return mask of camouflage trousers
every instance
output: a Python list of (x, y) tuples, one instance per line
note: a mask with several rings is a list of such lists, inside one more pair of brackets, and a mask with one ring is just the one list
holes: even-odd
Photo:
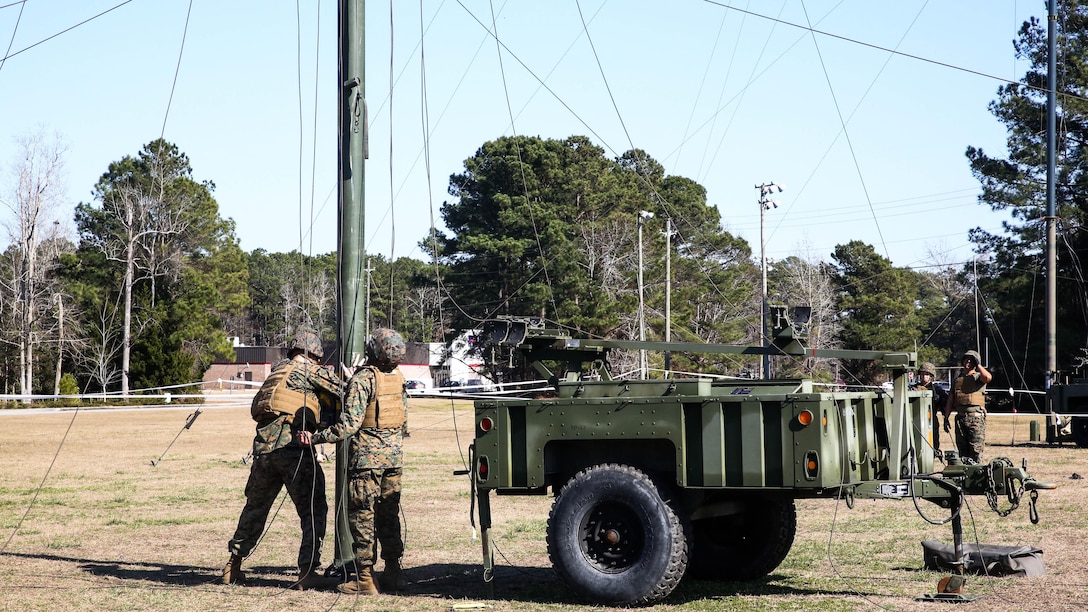
[(932, 439), (932, 447), (935, 453), (939, 454), (941, 450), (940, 438), (942, 430), (942, 425), (940, 420), (942, 413), (938, 407), (934, 406), (931, 410), (931, 425), (932, 429), (931, 433)]
[(966, 412), (961, 409), (957, 413), (955, 422), (956, 444), (961, 458), (970, 459), (980, 464), (986, 433), (986, 413), (982, 411), (972, 412)]
[(302, 537), (298, 558), (298, 566), (320, 564), (321, 546), (325, 533), (328, 508), (325, 493), (325, 479), (323, 471), (316, 460), (312, 448), (285, 447), (254, 457), (245, 491), (247, 500), (240, 516), (234, 537), (228, 542), (229, 552), (247, 557), (262, 534), (270, 510), (281, 490), (285, 486), (298, 514)]
[(354, 542), (353, 546), (357, 564), (361, 567), (372, 567), (377, 557), (375, 550), (376, 544), (380, 544), (381, 558), (387, 561), (400, 559), (404, 550), (399, 513), (401, 492), (402, 468), (394, 468), (353, 470), (351, 474), (349, 498), (347, 502), (348, 520)]

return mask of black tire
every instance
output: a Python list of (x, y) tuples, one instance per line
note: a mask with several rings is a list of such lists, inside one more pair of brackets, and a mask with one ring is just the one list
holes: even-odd
[(1073, 439), (1077, 446), (1083, 448), (1088, 447), (1088, 417), (1071, 417), (1071, 431)]
[(578, 596), (600, 603), (615, 605), (648, 605), (666, 598), (681, 580), (687, 565), (687, 542), (676, 514), (663, 500), (651, 479), (636, 468), (614, 464), (604, 464), (585, 469), (573, 477), (563, 488), (553, 504), (548, 520), (547, 535), (548, 552), (555, 571)]
[(692, 531), (693, 537), (690, 571), (693, 577), (709, 580), (740, 581), (757, 579), (769, 574), (784, 560), (792, 546), (796, 531), (796, 509), (792, 499), (760, 498), (740, 502), (740, 512), (693, 521)]

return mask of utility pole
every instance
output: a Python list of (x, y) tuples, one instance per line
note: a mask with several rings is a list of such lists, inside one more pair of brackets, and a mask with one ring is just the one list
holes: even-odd
[[(671, 236), (672, 232), (671, 221), (671, 217), (666, 217), (666, 272), (665, 281), (666, 285), (665, 306), (665, 343), (671, 342)], [(671, 378), (671, 351), (664, 351), (664, 362), (665, 378)]]
[[(643, 271), (643, 223), (654, 217), (653, 213), (646, 211), (639, 211), (638, 216), (638, 285), (639, 301), (638, 305), (639, 337), (640, 342), (645, 342), (645, 317), (644, 294)], [(640, 379), (644, 381), (647, 377), (647, 355), (645, 349), (640, 349)]]
[(766, 349), (769, 349), (770, 330), (768, 329), (769, 319), (767, 280), (765, 216), (765, 212), (772, 207), (777, 208), (779, 202), (769, 197), (773, 193), (784, 191), (784, 186), (777, 184), (773, 182), (756, 185), (755, 188), (760, 190), (759, 205), (761, 238), (760, 242), (761, 252), (761, 310), (760, 325), (761, 343), (765, 350), (762, 357), (759, 378), (762, 379), (770, 375), (770, 356)]

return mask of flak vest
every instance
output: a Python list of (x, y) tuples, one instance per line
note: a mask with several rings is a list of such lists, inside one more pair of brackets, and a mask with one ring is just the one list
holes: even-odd
[(963, 376), (955, 378), (953, 391), (955, 407), (964, 407), (975, 406), (983, 408), (985, 404), (985, 397), (983, 391), (986, 385), (980, 382), (977, 378), (970, 376)]
[(363, 428), (400, 428), (405, 422), (404, 399), (404, 388), (405, 380), (403, 375), (398, 368), (389, 373), (385, 373), (372, 366), (366, 366), (373, 372), (375, 379), (374, 392), (367, 407), (363, 422)]
[(251, 405), (251, 416), (257, 423), (282, 416), (287, 416), (287, 422), (291, 424), (300, 410), (305, 409), (309, 411), (312, 418), (312, 424), (316, 426), (320, 419), (320, 404), (316, 393), (312, 391), (304, 392), (288, 388), (286, 384), (287, 378), (297, 367), (298, 363), (292, 363), (287, 366), (273, 372), (258, 391)]

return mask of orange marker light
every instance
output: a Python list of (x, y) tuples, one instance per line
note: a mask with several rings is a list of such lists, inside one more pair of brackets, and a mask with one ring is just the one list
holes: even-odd
[(808, 426), (813, 420), (813, 415), (811, 411), (806, 409), (800, 412), (797, 417), (800, 424), (804, 426)]

